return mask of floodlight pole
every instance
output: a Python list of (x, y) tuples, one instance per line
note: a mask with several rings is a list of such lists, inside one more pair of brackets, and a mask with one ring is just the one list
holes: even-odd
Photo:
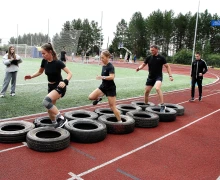
[(200, 0), (199, 1), (198, 8), (196, 20), (195, 32), (194, 39), (193, 49), (192, 56), (192, 63), (194, 59), (195, 50), (196, 40), (197, 32), (198, 20), (199, 14)]
[(98, 64), (100, 64), (100, 62), (101, 56), (100, 58), (101, 54), (101, 46), (102, 42), (101, 41), (102, 37), (101, 39), (102, 31), (102, 24), (103, 14), (103, 10), (101, 13), (101, 25), (100, 38), (100, 42), (99, 55), (99, 60)]
[(18, 54), (18, 23), (17, 26), (17, 44), (16, 51)]
[(48, 43), (50, 39), (49, 36), (49, 18), (48, 20)]

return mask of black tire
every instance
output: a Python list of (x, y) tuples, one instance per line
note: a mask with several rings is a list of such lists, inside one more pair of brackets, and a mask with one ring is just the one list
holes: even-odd
[(81, 119), (90, 119), (97, 120), (98, 116), (98, 114), (94, 112), (85, 110), (76, 110), (74, 111), (66, 112), (64, 115), (66, 119), (70, 121), (70, 120)]
[(145, 111), (131, 111), (126, 114), (126, 115), (132, 117), (135, 121), (135, 126), (138, 127), (148, 128), (157, 127), (159, 123), (159, 116), (157, 114)]
[(130, 104), (121, 104), (116, 106), (118, 110), (120, 110), (124, 116), (125, 115), (126, 115), (127, 112), (137, 110), (137, 111), (141, 111), (143, 109), (141, 107)]
[(107, 135), (107, 129), (105, 124), (101, 122), (92, 120), (90, 119), (77, 119), (79, 120), (74, 120), (70, 121), (65, 125), (65, 129), (66, 129), (70, 132), (71, 138), (72, 141), (82, 143), (95, 143), (101, 141), (105, 139)]
[(167, 108), (171, 108), (175, 110), (176, 110), (177, 114), (177, 116), (181, 116), (184, 115), (185, 108), (183, 106), (176, 104), (168, 103), (164, 103), (164, 104)]
[(155, 106), (155, 104), (151, 102), (148, 102), (146, 105), (144, 101), (135, 101), (131, 102), (131, 104), (137, 106), (141, 107), (144, 112), (146, 108), (150, 106)]
[(38, 117), (40, 118), (36, 118), (34, 121), (34, 124), (36, 128), (39, 127), (54, 127), (54, 125), (52, 123), (51, 119), (48, 117)]
[(148, 107), (147, 106), (146, 111), (157, 114), (159, 117), (159, 121), (164, 122), (171, 122), (176, 120), (176, 114), (177, 114), (175, 110), (170, 108), (166, 108), (165, 113), (161, 113), (160, 110), (160, 106), (155, 106), (153, 107)]
[(70, 133), (66, 130), (62, 128), (55, 128), (57, 129), (50, 127), (40, 127), (32, 130), (27, 133), (26, 139), (28, 147), (36, 151), (45, 152), (53, 152), (57, 151), (62, 150), (68, 147), (70, 143)]
[(5, 143), (15, 143), (24, 142), (26, 139), (26, 134), (31, 130), (35, 128), (34, 124), (30, 122), (22, 121), (9, 121), (5, 122), (1, 122), (0, 125), (0, 142)]
[(133, 132), (135, 127), (135, 123), (134, 119), (128, 116), (122, 115), (121, 116), (121, 120), (124, 122), (117, 122), (117, 120), (115, 116), (113, 115), (103, 115), (99, 117), (98, 120), (106, 124), (107, 128), (107, 133), (112, 134), (127, 134)]
[[(113, 115), (114, 114), (112, 110), (109, 108), (97, 108), (97, 110), (96, 108), (94, 112), (98, 114), (98, 116), (105, 115), (110, 115), (108, 114)], [(119, 109), (120, 113), (123, 113), (120, 111)]]

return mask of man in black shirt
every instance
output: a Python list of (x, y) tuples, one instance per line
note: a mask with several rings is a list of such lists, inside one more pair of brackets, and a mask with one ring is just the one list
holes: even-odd
[(145, 94), (145, 104), (148, 104), (148, 99), (150, 92), (154, 85), (156, 85), (155, 86), (157, 93), (159, 96), (161, 107), (160, 112), (165, 112), (166, 107), (165, 107), (163, 98), (163, 94), (161, 90), (162, 81), (163, 79), (163, 75), (162, 70), (163, 66), (165, 66), (169, 75), (170, 80), (173, 81), (173, 79), (170, 66), (167, 63), (165, 58), (159, 54), (158, 53), (158, 48), (156, 45), (152, 45), (150, 48), (151, 53), (152, 55), (147, 57), (144, 62), (144, 63), (139, 66), (136, 70), (137, 71), (141, 70), (142, 69), (148, 64), (149, 69), (149, 73), (148, 78), (146, 83)]
[(205, 61), (201, 59), (201, 56), (199, 52), (198, 51), (195, 55), (196, 60), (193, 61), (191, 67), (191, 80), (192, 78), (191, 87), (191, 99), (189, 100), (190, 102), (194, 101), (195, 89), (195, 83), (197, 83), (199, 91), (199, 101), (203, 100), (202, 99), (202, 86), (203, 74), (204, 74), (208, 71), (207, 66)]
[(60, 60), (64, 62), (65, 65), (66, 63), (67, 58), (66, 54), (65, 47), (63, 47), (63, 49), (60, 54)]

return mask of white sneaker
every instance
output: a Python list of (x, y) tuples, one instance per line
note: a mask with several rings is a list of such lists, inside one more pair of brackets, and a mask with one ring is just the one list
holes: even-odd
[(0, 96), (0, 98), (4, 98), (5, 97), (2, 93)]
[(9, 95), (14, 96), (15, 96), (15, 93), (12, 93)]

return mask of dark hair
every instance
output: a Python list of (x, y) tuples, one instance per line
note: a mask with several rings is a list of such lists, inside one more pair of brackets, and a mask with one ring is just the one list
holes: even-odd
[[(11, 59), (12, 56), (14, 60), (15, 58), (16, 60), (15, 50), (16, 49), (12, 46), (9, 46), (8, 53), (8, 59)], [(11, 48), (14, 48), (14, 52), (12, 54), (11, 52)]]
[(52, 44), (50, 43), (45, 43), (45, 44), (41, 46), (41, 48), (48, 52), (52, 51), (51, 52), (54, 60), (58, 60), (57, 55), (54, 49), (53, 48)]
[(102, 50), (102, 54), (106, 57), (110, 58), (111, 55), (109, 51), (108, 50), (104, 50), (103, 52)]
[(157, 45), (151, 45), (150, 48), (152, 48), (159, 49)]
[(199, 52), (194, 53), (200, 55), (200, 52)]

